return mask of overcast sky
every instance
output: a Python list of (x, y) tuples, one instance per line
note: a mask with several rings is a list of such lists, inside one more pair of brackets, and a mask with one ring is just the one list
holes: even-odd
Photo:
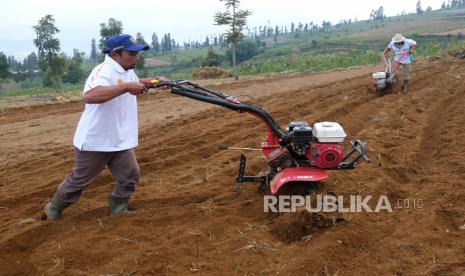
[[(204, 40), (206, 35), (222, 33), (224, 28), (213, 25), (213, 16), (215, 12), (224, 10), (224, 4), (218, 0), (148, 0), (131, 1), (115, 0), (107, 1), (103, 0), (97, 1), (82, 0), (78, 1), (56, 0), (9, 0), (1, 2), (2, 12), (0, 19), (0, 50), (6, 54), (22, 58), (31, 52), (36, 50), (32, 42), (35, 36), (32, 26), (37, 24), (40, 19), (48, 14), (53, 15), (60, 32), (57, 37), (60, 39), (62, 50), (69, 54), (76, 48), (89, 54), (91, 38), (99, 39), (100, 23), (107, 23), (109, 18), (114, 18), (123, 22), (123, 32), (134, 35), (138, 32), (142, 33), (147, 42), (151, 43), (151, 36), (154, 31), (160, 39), (164, 33), (171, 32), (171, 37), (181, 44), (185, 41), (192, 40)], [(402, 12), (415, 12), (417, 0), (354, 0), (350, 1), (342, 0), (241, 0), (241, 8), (250, 10), (252, 14), (248, 19), (248, 26), (253, 27), (266, 25), (277, 26), (288, 25), (292, 22), (312, 22), (320, 24), (324, 20), (337, 23), (342, 19), (367, 19), (372, 9), (376, 9), (382, 5), (385, 10), (385, 15), (396, 15)], [(422, 0), (422, 9), (430, 6), (434, 9), (438, 9), (444, 0)]]

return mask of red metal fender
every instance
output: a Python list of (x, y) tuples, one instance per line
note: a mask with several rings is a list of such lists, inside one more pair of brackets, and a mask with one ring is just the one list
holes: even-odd
[(329, 177), (326, 171), (322, 169), (311, 167), (295, 167), (291, 168), (287, 168), (275, 175), (274, 179), (270, 183), (271, 194), (276, 194), (281, 187), (287, 183), (292, 182), (314, 182), (323, 180)]

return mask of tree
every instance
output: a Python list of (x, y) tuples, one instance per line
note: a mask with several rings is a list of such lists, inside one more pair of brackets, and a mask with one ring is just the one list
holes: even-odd
[(226, 46), (226, 42), (224, 38), (224, 34), (220, 34), (219, 38), (218, 39), (218, 43), (221, 49), (222, 49), (226, 48), (227, 44)]
[(210, 66), (220, 66), (223, 59), (223, 56), (219, 55), (215, 53), (212, 47), (209, 47), (206, 58), (202, 60), (201, 66), (203, 67)]
[(446, 5), (445, 1), (444, 1), (441, 6), (441, 10), (442, 10), (446, 9)]
[(55, 20), (52, 15), (47, 15), (39, 20), (38, 24), (32, 27), (36, 33), (36, 37), (33, 41), (38, 50), (38, 61), (39, 67), (44, 75), (43, 82), (44, 86), (52, 86), (57, 89), (60, 87), (62, 77), (65, 75), (67, 67), (66, 58), (65, 54), (60, 54), (60, 43), (58, 39), (53, 36), (60, 31), (55, 25)]
[(371, 14), (370, 15), (370, 20), (384, 20), (385, 16), (384, 15), (384, 8), (385, 7), (381, 6), (376, 10), (372, 10)]
[(327, 21), (323, 21), (322, 24), (322, 30), (325, 31), (330, 29), (331, 27), (331, 22), (329, 21), (325, 22)]
[(172, 48), (171, 39), (170, 33), (166, 34), (165, 34), (162, 41), (164, 52), (171, 52)]
[(267, 27), (267, 37), (271, 37), (273, 34), (273, 30), (274, 32), (273, 28), (269, 27)]
[(147, 45), (147, 43), (144, 38), (142, 34), (139, 32), (136, 34), (136, 38), (135, 39), (138, 44), (142, 44)]
[(97, 52), (96, 41), (97, 40), (93, 39), (91, 41), (91, 46), (90, 61), (92, 61), (93, 62), (97, 60), (97, 56), (98, 56)]
[[(262, 43), (258, 40), (255, 42), (248, 40), (244, 41), (242, 41), (238, 43), (237, 44), (236, 50), (237, 54), (237, 61), (240, 62), (250, 59), (256, 55), (260, 53), (260, 47)], [(229, 61), (231, 61), (232, 54), (232, 50), (228, 49), (226, 52), (226, 56)]]
[(84, 72), (82, 68), (82, 65), (84, 57), (84, 52), (81, 52), (77, 49), (73, 49), (74, 54), (73, 55), (69, 62), (67, 74), (63, 77), (63, 82), (67, 83), (76, 84), (83, 80), (84, 76)]
[(18, 62), (14, 56), (8, 56), (7, 59), (8, 64), (10, 69), (13, 71), (17, 71), (19, 66), (21, 66), (21, 63), (19, 61)]
[(155, 32), (152, 35), (152, 50), (156, 53), (160, 52), (160, 45), (158, 37)]
[(232, 44), (232, 55), (233, 71), (234, 79), (237, 80), (238, 78), (237, 72), (236, 51), (236, 44), (243, 39), (243, 29), (246, 24), (246, 20), (249, 15), (251, 15), (251, 12), (247, 10), (243, 10), (239, 9), (240, 1), (238, 0), (221, 0), (219, 1), (224, 2), (227, 10), (224, 12), (217, 12), (214, 17), (215, 25), (225, 25), (230, 26), (226, 34), (226, 42)]
[(277, 38), (280, 32), (279, 29), (279, 28), (276, 24), (274, 35), (274, 43), (277, 43)]
[(18, 83), (19, 82), (26, 80), (28, 73), (24, 66), (25, 65), (19, 64), (16, 68), (14, 74), (12, 74), (12, 77), (14, 81)]
[(418, 0), (417, 4), (416, 5), (416, 10), (417, 14), (422, 14), (423, 12), (422, 8), (421, 7), (421, 0)]
[(37, 65), (38, 60), (37, 55), (34, 53), (36, 52), (33, 52), (27, 56), (24, 60), (23, 62), (23, 66), (26, 71), (32, 72), (38, 68), (38, 63)]
[(9, 66), (6, 55), (2, 52), (0, 52), (0, 91), (4, 83), (7, 82), (11, 75), (10, 71), (9, 70)]
[(100, 23), (100, 35), (101, 37), (99, 43), (99, 47), (100, 51), (103, 51), (105, 47), (105, 43), (108, 38), (114, 35), (122, 34), (123, 29), (122, 22), (117, 20), (113, 18), (109, 18), (108, 21), (108, 25), (104, 23)]
[(174, 38), (172, 39), (171, 40), (171, 50), (175, 50), (176, 48), (177, 43), (176, 42)]
[(55, 20), (52, 15), (47, 15), (40, 20), (39, 20), (38, 24), (33, 27), (37, 37), (33, 40), (34, 44), (38, 48), (39, 58), (44, 55), (48, 55), (52, 53), (58, 53), (60, 50), (60, 43), (58, 39), (53, 37), (55, 34), (60, 32), (58, 28), (55, 27)]
[(171, 52), (173, 48), (172, 45), (172, 41), (170, 33), (168, 33), (167, 36), (167, 42), (166, 40), (168, 51)]
[[(139, 52), (139, 60), (136, 66), (137, 71), (138, 69), (142, 73), (141, 75), (145, 77), (146, 76), (145, 61), (145, 51), (141, 51), (143, 52)], [(137, 33), (136, 36), (136, 41), (138, 44), (142, 44), (147, 45), (147, 44), (141, 33)]]
[(161, 43), (161, 50), (164, 54), (165, 50), (166, 52), (165, 47), (165, 36), (166, 36), (165, 34), (162, 38)]
[(68, 66), (67, 59), (66, 55), (63, 53), (59, 53), (61, 54), (56, 54), (50, 59), (49, 66), (48, 66), (46, 71), (45, 72), (45, 77), (43, 81), (44, 85), (50, 87), (55, 87), (53, 88), (58, 89), (60, 88), (63, 76), (67, 73)]

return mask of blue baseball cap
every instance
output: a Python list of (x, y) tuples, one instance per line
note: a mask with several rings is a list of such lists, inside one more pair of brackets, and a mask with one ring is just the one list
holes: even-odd
[(150, 46), (142, 44), (137, 44), (133, 37), (127, 34), (118, 34), (120, 35), (115, 35), (108, 38), (105, 43), (106, 47), (104, 51), (104, 53), (110, 53), (114, 51), (122, 49), (122, 50), (134, 52), (138, 52), (142, 50), (148, 50)]

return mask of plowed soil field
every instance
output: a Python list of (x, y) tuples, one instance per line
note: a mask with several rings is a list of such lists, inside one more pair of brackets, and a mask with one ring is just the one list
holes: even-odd
[[(355, 171), (330, 171), (330, 178), (322, 184), (322, 190), (340, 195), (388, 195), (394, 212), (327, 214), (345, 218), (326, 227), (317, 227), (307, 211), (281, 214), (265, 213), (263, 209), (263, 192), (253, 185), (244, 185), (242, 194), (235, 191), (235, 180), (240, 152), (218, 151), (219, 144), (241, 147), (258, 147), (265, 134), (264, 126), (252, 116), (238, 113), (164, 92), (144, 95), (139, 98), (140, 138), (136, 152), (141, 170), (141, 181), (130, 203), (136, 213), (116, 218), (106, 216), (106, 198), (115, 183), (107, 168), (84, 192), (79, 202), (65, 210), (61, 220), (55, 222), (41, 221), (41, 209), (73, 166), (72, 136), (84, 105), (80, 101), (6, 109), (0, 115), (0, 275), (328, 275), (465, 275), (465, 61), (448, 57), (436, 60), (418, 60), (414, 66), (409, 95), (394, 93), (378, 98), (370, 91), (371, 73), (381, 68), (366, 67), (316, 74), (241, 80), (211, 87), (262, 106), (284, 127), (291, 121), (337, 121), (344, 127), (349, 139), (359, 138), (366, 142), (370, 163), (361, 162)], [(247, 172), (251, 175), (266, 171), (266, 163), (262, 153), (248, 153)]]

